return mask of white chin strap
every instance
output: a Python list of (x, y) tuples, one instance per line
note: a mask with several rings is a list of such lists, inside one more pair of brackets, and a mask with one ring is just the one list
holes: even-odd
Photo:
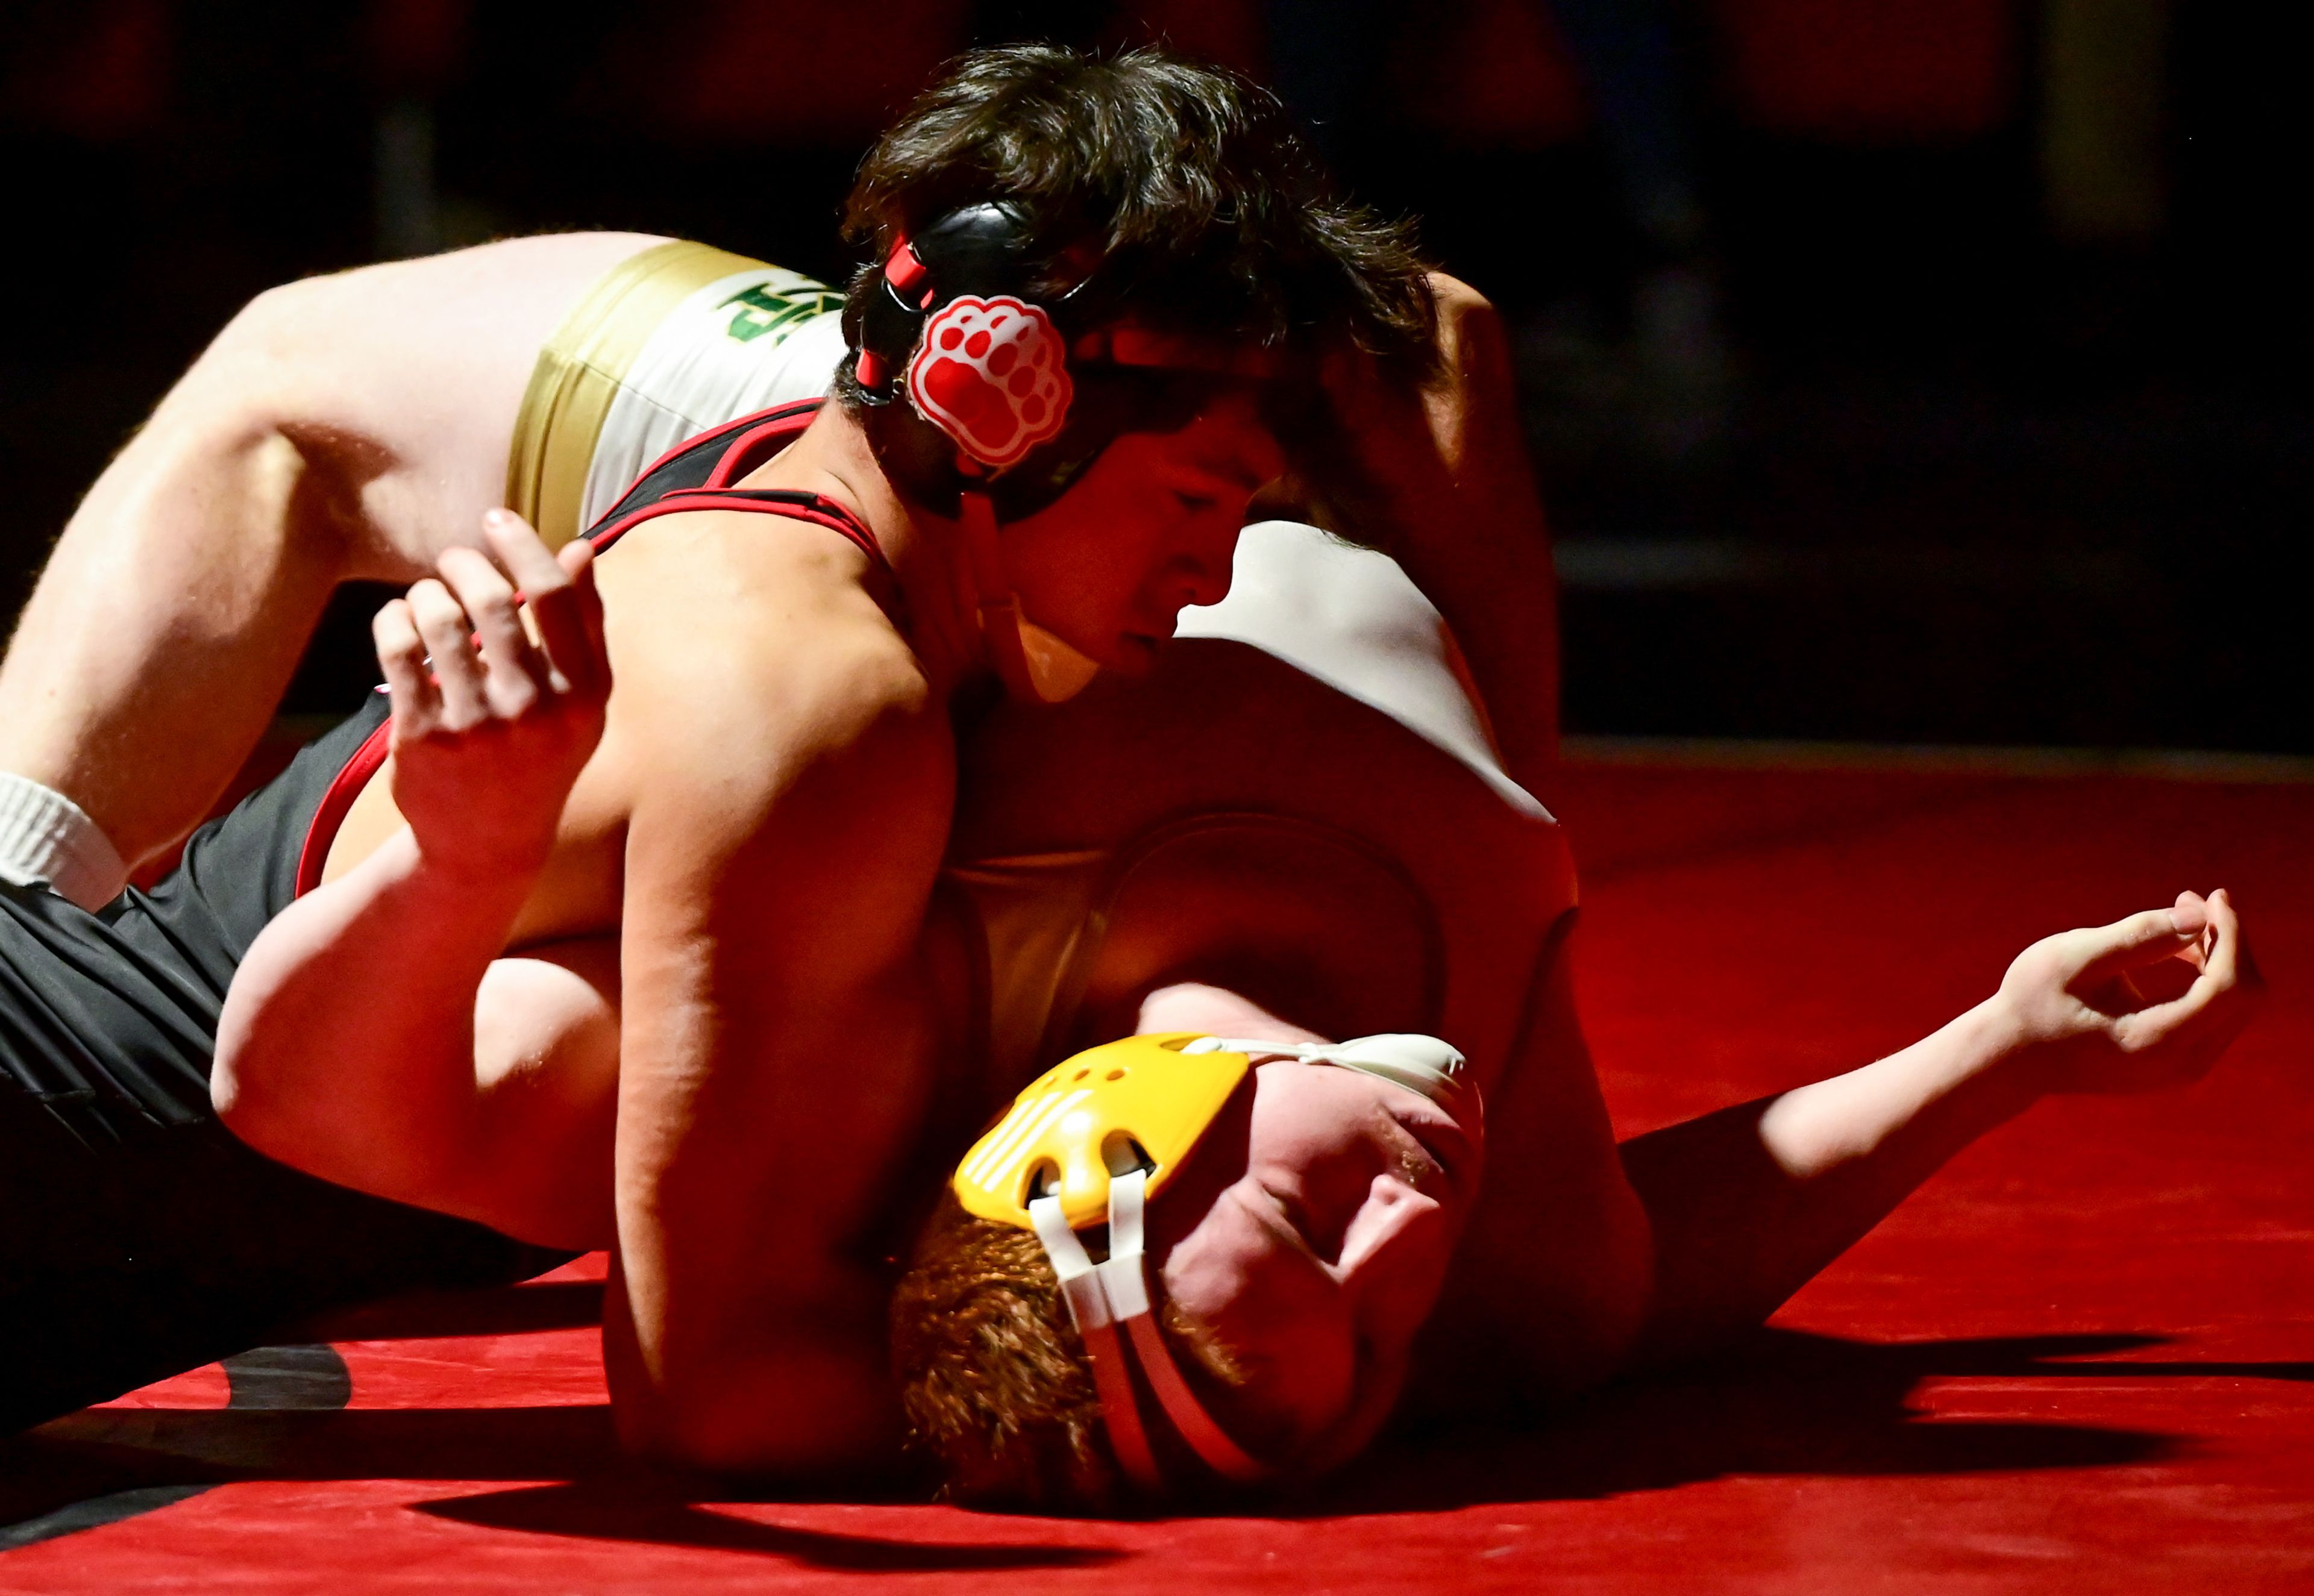
[(1113, 1453), (1135, 1487), (1153, 1497), (1162, 1494), (1165, 1484), (1138, 1406), (1132, 1380), (1128, 1340), (1149, 1387), (1184, 1442), (1215, 1472), (1238, 1484), (1251, 1484), (1270, 1477), (1272, 1471), (1232, 1442), (1196, 1398), (1179, 1369), (1153, 1317), (1145, 1271), (1144, 1213), (1147, 1172), (1139, 1169), (1111, 1179), (1108, 1196), (1109, 1257), (1096, 1265), (1064, 1217), (1058, 1197), (1035, 1198), (1028, 1207), (1038, 1235), (1055, 1269), (1071, 1315), (1087, 1351)]
[(1460, 1110), (1466, 1105), (1482, 1117), (1483, 1105), (1476, 1081), (1468, 1075), (1465, 1056), (1440, 1038), (1420, 1034), (1379, 1034), (1338, 1043), (1295, 1045), (1262, 1040), (1201, 1037), (1180, 1049), (1186, 1055), (1221, 1052), (1241, 1053), (1253, 1058), (1283, 1057), (1334, 1065), (1382, 1079), (1409, 1089), (1438, 1104)]

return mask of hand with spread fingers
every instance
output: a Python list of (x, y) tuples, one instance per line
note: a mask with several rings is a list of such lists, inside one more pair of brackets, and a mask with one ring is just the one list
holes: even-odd
[(590, 546), (581, 538), (552, 553), (531, 527), (510, 511), (493, 510), (483, 517), (489, 552), (452, 548), (438, 561), (439, 577), (421, 580), (379, 612), (373, 623), (374, 642), (393, 701), (393, 797), (423, 853), (435, 865), (481, 874), (535, 873), (552, 847), (563, 802), (601, 737), (612, 679)]
[(2002, 982), (2000, 999), (2047, 1071), (2046, 1089), (2062, 1092), (2133, 1093), (2188, 1084), (2204, 1075), (2248, 1022), (2265, 992), (2228, 893), (2221, 888), (2208, 896), (2181, 892), (2173, 908), (2143, 912), (2106, 926), (2066, 931), (2035, 943), (2013, 961)]

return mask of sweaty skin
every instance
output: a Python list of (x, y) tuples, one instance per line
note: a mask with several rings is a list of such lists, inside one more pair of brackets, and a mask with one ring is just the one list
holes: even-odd
[[(911, 630), (904, 634), (868, 595), (869, 557), (834, 533), (783, 519), (713, 511), (659, 517), (606, 553), (598, 570), (612, 690), (600, 744), (570, 790), (555, 836), (492, 948), (468, 950), (468, 991), (486, 972), (472, 955), (615, 937), (620, 972), (614, 1291), (605, 1344), (624, 1428), (641, 1445), (723, 1466), (801, 1468), (872, 1456), (891, 1425), (878, 1345), (881, 1282), (852, 1248), (929, 1094), (935, 1033), (918, 942), (950, 814), (954, 763), (946, 701), (979, 666), (955, 530), (899, 505), (851, 419), (833, 407), (743, 486), (807, 489), (850, 507), (873, 529), (896, 576)], [(1037, 543), (1073, 550), (1099, 525), (1100, 560), (1069, 562), (1084, 590), (1049, 622), (1073, 647), (1126, 669), (1141, 663), (1129, 638), (1170, 630), (1180, 606), (1221, 597), (1250, 489), (1278, 469), (1247, 396), (1225, 392), (1179, 432), (1124, 437), (1090, 467), (1081, 490), (1029, 522), (1013, 563), (1024, 597), (1052, 583)], [(262, 1062), (237, 1029), (220, 1042), (220, 1103), (243, 1139), (346, 1183), (431, 1203), (428, 1121), (403, 1113), (406, 1047), (374, 1026), (359, 1046), (328, 1062), (335, 1119), (398, 1124), (387, 1153), (374, 1132), (321, 1165), (299, 1116), (324, 1083), (289, 1037), (315, 1033), (274, 1020)], [(511, 639), (513, 584), (455, 550), (440, 583), (420, 583), (406, 604), (437, 666), (460, 651), (469, 628)], [(339, 835), (330, 866), (341, 877), (400, 829), (401, 772), (390, 760)], [(268, 953), (330, 910), (330, 884), (270, 927), (241, 971), (233, 1013), (265, 1003), (269, 980), (297, 975)], [(455, 963), (435, 948), (427, 983), (437, 992)], [(1194, 503), (1163, 487), (1187, 479), (1214, 486)], [(310, 993), (294, 1005), (307, 1027), (320, 1013)]]
[[(545, 1239), (621, 1245), (610, 1358), (623, 1425), (637, 1442), (703, 1461), (809, 1466), (881, 1445), (880, 1315), (858, 1259), (859, 1193), (914, 1127), (901, 1122), (940, 1024), (914, 931), (937, 847), (925, 804), (885, 808), (894, 789), (943, 795), (949, 755), (938, 682), (970, 652), (968, 630), (934, 591), (905, 661), (859, 590), (850, 545), (696, 516), (603, 561), (619, 702), (534, 874), (426, 857), (376, 790), (341, 838), (339, 881), (372, 870), (371, 895), (314, 894), (267, 935), (287, 954), (368, 935), (367, 963), (247, 968), (235, 1010), (263, 1015), (268, 996), (406, 990), (441, 1001), (366, 1006), (346, 1034), (376, 1043), (382, 1072), (366, 1098), (338, 1056), (218, 1075), (236, 1122), (326, 1173), (352, 1150), (376, 1184)], [(1558, 1392), (1757, 1319), (1966, 1138), (2039, 1095), (2124, 1072), (2148, 1085), (2202, 1069), (2245, 1016), (2257, 985), (2221, 898), (2036, 946), (1984, 1012), (1854, 1075), (1613, 1149), (1559, 961), (1488, 960), (1484, 939), (1518, 885), (1467, 772), (1417, 780), (1415, 762), (1385, 754), (1347, 780), (1305, 777), (1400, 852), (1462, 949), (1442, 1029), (1488, 1070), (1490, 1174), (1415, 1374), (1447, 1400)], [(301, 285), (252, 308), (93, 492), (34, 601), (49, 641), (13, 652), (1, 683), (22, 770), (58, 784), (144, 852), (190, 825), (255, 737), (296, 646), (261, 629), (314, 614), (337, 573), (411, 578), (437, 563), (499, 496), (513, 407), (540, 337), (604, 265), (653, 241), (578, 237), (519, 242)], [(1309, 913), (1355, 875), (1276, 860), (1267, 878), (1224, 853), (1165, 860), (1117, 914), (1082, 1010), (1091, 1038), (1141, 1027), (1146, 1002), (1258, 1004), (1292, 1036), (1400, 1028), (1416, 994), (1399, 925)], [(1334, 726), (1373, 755), (1371, 724), (1339, 721), (1341, 699), (1250, 649), (1182, 644), (1164, 672), (1031, 725), (1007, 710), (968, 748), (959, 838), (984, 816), (1011, 816), (1032, 850), (1147, 804), (1212, 805), (1202, 754), (1274, 751), (1279, 727)], [(1503, 739), (1529, 780), (1548, 742), (1548, 632), (1513, 603), (1487, 622), (1483, 561), (1457, 564), (1450, 511), (1504, 507), (1503, 591), (1549, 575), (1539, 518), (1501, 421), (1462, 416), (1453, 394), (1485, 396), (1501, 354), (1479, 301), (1448, 307), (1467, 344), (1395, 495), (1414, 522), (1401, 558), (1462, 601), (1450, 607)], [(1200, 475), (1232, 489), (1261, 465), (1195, 447), (1170, 463), (1181, 536), (1161, 525), (1067, 627), (1120, 669), (1135, 664), (1171, 607), (1214, 591), (1220, 521), (1202, 518)], [(2182, 952), (2201, 962), (2190, 992), (2168, 1006), (2111, 995), (2111, 962)], [(1034, 749), (1040, 728), (1066, 781), (1002, 784), (973, 749)], [(223, 596), (163, 580), (185, 549), (241, 575)], [(715, 606), (735, 584), (801, 628), (773, 638)], [(1054, 560), (1021, 584), (1036, 614), (1084, 582)], [(499, 604), (470, 561), (442, 562), (470, 621)], [(785, 461), (843, 497), (843, 448)], [(464, 646), (447, 587), (423, 601), (445, 648)], [(182, 781), (154, 783), (138, 739), (157, 728)], [(185, 638), (184, 671), (210, 694), (188, 707), (163, 690)], [(382, 1134), (399, 1106), (459, 1135)], [(286, 444), (302, 491), (255, 491)], [(818, 635), (840, 683), (781, 649)], [(481, 335), (528, 314), (540, 323), (520, 349)], [(816, 1062), (871, 1056), (894, 1072), (828, 1075)], [(1173, 726), (1185, 758), (1147, 759), (1159, 725)], [(1212, 1241), (1231, 1257), (1285, 1241), (1276, 1234)], [(175, 507), (203, 501), (234, 512), (188, 523)], [(847, 859), (874, 859), (872, 878), (840, 876)], [(1281, 1357), (1310, 1325), (1280, 1321)], [(1475, 1391), (1437, 1376), (1493, 1371)], [(733, 1224), (735, 1200), (776, 1215)], [(96, 652), (128, 666), (75, 674)], [(425, 1092), (413, 1060), (444, 1064)], [(495, 348), (495, 378), (464, 364)], [(1347, 1235), (1356, 1212), (1312, 1221)], [(322, 1064), (331, 1090), (297, 1089)]]

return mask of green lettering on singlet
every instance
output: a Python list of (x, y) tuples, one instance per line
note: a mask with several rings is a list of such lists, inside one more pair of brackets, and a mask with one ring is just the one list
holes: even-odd
[(842, 306), (842, 296), (815, 285), (780, 292), (759, 285), (744, 288), (718, 304), (718, 310), (738, 305), (727, 328), (729, 337), (746, 343), (771, 332), (785, 332), (799, 322)]

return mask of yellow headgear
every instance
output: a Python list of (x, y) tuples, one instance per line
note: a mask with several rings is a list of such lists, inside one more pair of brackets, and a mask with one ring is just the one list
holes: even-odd
[(980, 1218), (1033, 1230), (1029, 1204), (1036, 1197), (1054, 1196), (1072, 1229), (1106, 1221), (1111, 1179), (1137, 1168), (1147, 1170), (1147, 1195), (1163, 1189), (1251, 1067), (1245, 1052), (1183, 1049), (1202, 1039), (1196, 1032), (1135, 1036), (1088, 1050), (1060, 1063), (1021, 1092), (1010, 1112), (966, 1154), (954, 1176), (953, 1189), (963, 1208)]
[[(1154, 1320), (1144, 1257), (1145, 1201), (1168, 1184), (1249, 1072), (1253, 1056), (1285, 1056), (1354, 1069), (1462, 1106), (1475, 1125), (1477, 1093), (1462, 1078), (1463, 1055), (1434, 1037), (1397, 1034), (1302, 1045), (1178, 1033), (1132, 1037), (1079, 1053), (1029, 1084), (1002, 1119), (967, 1152), (951, 1183), (960, 1204), (975, 1216), (1034, 1231), (1054, 1267), (1064, 1301), (1086, 1349), (1113, 1451), (1128, 1478), (1151, 1496), (1162, 1493), (1163, 1477), (1135, 1397), (1130, 1368), (1135, 1364), (1183, 1441), (1213, 1471), (1238, 1483), (1256, 1483), (1274, 1472), (1235, 1443), (1205, 1409), (1174, 1362)], [(1108, 1257), (1095, 1263), (1074, 1230), (1105, 1221), (1108, 1227)]]

